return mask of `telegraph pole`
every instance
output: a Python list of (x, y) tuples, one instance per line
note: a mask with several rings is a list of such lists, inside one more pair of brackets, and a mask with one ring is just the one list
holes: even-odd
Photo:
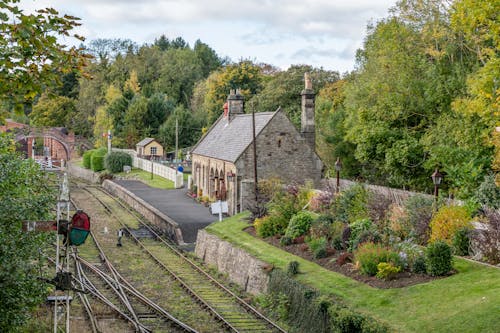
[(175, 160), (179, 159), (178, 158), (178, 120), (176, 116), (175, 131)]
[(252, 107), (252, 125), (253, 145), (253, 151), (254, 181), (254, 190), (256, 203), (257, 205), (258, 199), (258, 185), (257, 164), (257, 155), (256, 140), (256, 136), (255, 115), (255, 109), (256, 108)]

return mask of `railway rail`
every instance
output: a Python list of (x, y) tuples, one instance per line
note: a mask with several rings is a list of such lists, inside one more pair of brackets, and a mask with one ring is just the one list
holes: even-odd
[[(216, 319), (227, 329), (234, 332), (286, 332), (284, 330), (219, 282), (180, 251), (170, 242), (163, 237), (147, 223), (142, 220), (134, 211), (98, 186), (82, 186), (81, 189), (89, 194), (102, 205), (110, 217), (115, 217), (122, 227), (137, 245), (164, 271), (176, 279), (181, 286)], [(140, 226), (147, 229), (154, 236), (155, 240), (140, 239), (134, 235), (133, 230), (129, 225), (118, 218), (124, 211), (135, 217)]]
[[(135, 288), (121, 275), (111, 263), (95, 236), (91, 232), (91, 238), (98, 252), (97, 260), (102, 262), (98, 264), (94, 264), (83, 258), (78, 255), (77, 248), (73, 247), (72, 257), (75, 264), (75, 272), (77, 277), (73, 277), (74, 281), (80, 288), (84, 290), (114, 311), (117, 315), (131, 324), (136, 332), (146, 333), (149, 332), (190, 332), (197, 333), (198, 331), (179, 320), (159, 305), (144, 295)], [(86, 294), (79, 293), (80, 297), (91, 323), (93, 332), (100, 332), (97, 316), (95, 314), (88, 299)], [(77, 207), (73, 200), (73, 206)]]

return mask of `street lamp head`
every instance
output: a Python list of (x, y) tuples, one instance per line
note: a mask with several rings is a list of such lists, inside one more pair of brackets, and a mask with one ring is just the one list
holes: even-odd
[(337, 158), (337, 160), (334, 165), (335, 166), (335, 170), (338, 171), (340, 171), (342, 168), (342, 163), (340, 159), (341, 158)]
[(436, 168), (434, 172), (431, 176), (433, 182), (435, 186), (439, 186), (441, 184), (443, 177), (443, 176), (438, 170), (438, 168)]

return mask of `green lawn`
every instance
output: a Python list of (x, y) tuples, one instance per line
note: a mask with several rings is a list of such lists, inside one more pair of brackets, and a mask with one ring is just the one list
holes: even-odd
[(427, 283), (398, 289), (383, 290), (371, 287), (337, 273), (329, 271), (315, 264), (276, 248), (242, 231), (248, 224), (240, 219), (247, 214), (241, 214), (208, 226), (207, 231), (217, 235), (221, 238), (239, 246), (263, 261), (273, 264), (277, 267), (284, 269), (291, 260), (299, 261), (301, 274), (296, 277), (299, 281), (315, 288), (324, 293), (339, 296), (356, 310), (370, 314), (393, 327), (397, 332), (499, 332), (500, 322), (500, 269), (493, 268), (456, 258), (454, 268), (459, 272), (452, 276)]
[(175, 187), (174, 182), (164, 178), (157, 175), (153, 175), (153, 179), (151, 179), (151, 173), (143, 170), (134, 168), (129, 173), (121, 172), (114, 175), (129, 179), (135, 179), (140, 180), (150, 186), (155, 188), (166, 189), (174, 189)]

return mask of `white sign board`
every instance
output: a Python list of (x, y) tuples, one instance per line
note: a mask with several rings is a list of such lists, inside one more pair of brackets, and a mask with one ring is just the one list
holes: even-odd
[(212, 214), (215, 215), (221, 213), (228, 213), (228, 205), (227, 201), (217, 201), (219, 202), (212, 203), (210, 209)]

